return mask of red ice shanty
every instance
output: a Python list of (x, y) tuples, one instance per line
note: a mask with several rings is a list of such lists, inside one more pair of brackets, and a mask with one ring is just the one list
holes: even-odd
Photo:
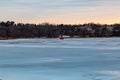
[(61, 40), (64, 40), (64, 37), (62, 35), (58, 38)]

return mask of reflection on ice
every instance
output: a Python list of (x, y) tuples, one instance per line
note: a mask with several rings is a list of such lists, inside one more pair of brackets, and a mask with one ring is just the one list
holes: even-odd
[[(120, 71), (109, 70), (107, 71), (100, 71), (99, 73), (109, 76), (110, 79), (108, 80), (120, 80)], [(112, 76), (112, 77), (111, 78), (111, 76)]]

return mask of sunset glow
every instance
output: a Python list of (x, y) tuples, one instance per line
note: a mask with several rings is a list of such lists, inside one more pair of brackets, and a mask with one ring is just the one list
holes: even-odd
[(60, 24), (62, 23), (67, 24), (79, 24), (93, 22), (97, 23), (108, 24), (119, 23), (120, 21), (120, 10), (119, 12), (120, 6), (120, 0), (1, 0), (0, 3), (0, 8), (1, 12), (0, 13), (0, 17), (1, 21), (5, 21), (10, 20), (17, 22), (30, 23), (41, 23), (46, 22)]

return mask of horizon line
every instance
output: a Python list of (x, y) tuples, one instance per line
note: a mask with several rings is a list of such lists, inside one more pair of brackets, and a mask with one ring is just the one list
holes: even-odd
[(38, 23), (32, 22), (21, 22), (23, 21), (19, 22), (21, 21), (8, 20), (3, 20), (5, 21), (0, 21), (1, 22), (5, 22), (10, 21), (11, 22), (12, 21), (16, 24), (22, 23), (23, 24), (37, 24), (35, 25), (44, 24), (51, 24), (60, 25), (60, 24), (67, 25), (78, 25), (89, 24), (93, 24), (91, 23), (96, 24), (107, 25), (120, 24), (120, 22), (109, 23), (105, 23), (95, 22), (91, 22), (79, 23), (58, 23), (46, 22), (48, 21), (44, 22), (36, 22)]

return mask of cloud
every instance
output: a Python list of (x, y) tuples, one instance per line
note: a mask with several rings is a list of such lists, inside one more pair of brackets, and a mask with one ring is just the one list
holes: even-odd
[[(23, 6), (32, 8), (36, 9), (42, 8), (45, 9), (43, 8), (47, 9), (46, 8), (48, 9), (59, 8), (64, 8), (68, 7), (72, 8), (77, 7), (81, 8), (82, 7), (97, 7), (98, 5), (98, 7), (102, 6), (106, 6), (112, 4), (114, 4), (112, 3), (116, 1), (112, 0), (3, 0), (1, 1), (0, 2), (0, 6), (10, 6), (8, 7), (12, 6), (16, 7), (17, 6), (22, 7)], [(115, 0), (118, 2), (120, 2), (119, 0)]]

